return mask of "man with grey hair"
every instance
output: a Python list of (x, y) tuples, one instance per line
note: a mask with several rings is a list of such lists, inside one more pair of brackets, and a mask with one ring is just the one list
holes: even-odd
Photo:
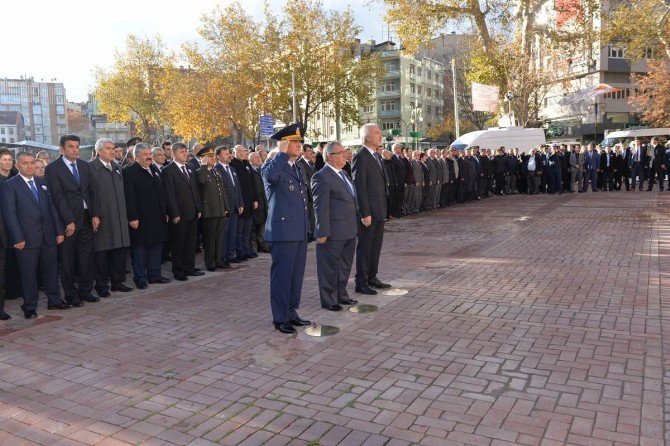
[(159, 147), (155, 147), (151, 150), (152, 160), (152, 164), (149, 168), (155, 173), (160, 173), (165, 165), (166, 158), (164, 149)]
[(150, 169), (153, 162), (151, 146), (144, 143), (137, 143), (134, 148), (134, 154), (135, 162), (123, 169), (123, 178), (131, 248), (131, 255), (133, 271), (133, 280), (138, 289), (146, 289), (149, 283), (167, 283), (171, 280), (161, 276), (161, 261), (163, 246), (166, 236), (166, 202), (164, 192), (159, 173)]
[(356, 194), (353, 182), (342, 168), (345, 164), (344, 149), (340, 142), (328, 142), (323, 151), (325, 166), (311, 178), (314, 197), (315, 224), (317, 272), (321, 306), (330, 311), (342, 311), (342, 305), (355, 305), (358, 301), (350, 299), (346, 289), (350, 274), (355, 250), (358, 221)]
[(378, 126), (372, 122), (361, 126), (360, 133), (362, 147), (354, 157), (352, 167), (353, 180), (356, 188), (360, 221), (356, 254), (356, 292), (371, 295), (378, 294), (373, 288), (390, 288), (391, 285), (381, 282), (377, 277), (379, 262), (383, 240), (385, 219), (387, 214), (387, 180), (383, 163), (377, 151), (382, 145), (382, 133)]
[(91, 170), (91, 208), (93, 235), (95, 290), (100, 297), (110, 297), (109, 284), (111, 280), (111, 291), (129, 292), (133, 289), (125, 285), (125, 274), (126, 248), (130, 246), (130, 240), (122, 173), (118, 164), (114, 162), (114, 142), (108, 139), (103, 138), (94, 143), (97, 157), (89, 163)]

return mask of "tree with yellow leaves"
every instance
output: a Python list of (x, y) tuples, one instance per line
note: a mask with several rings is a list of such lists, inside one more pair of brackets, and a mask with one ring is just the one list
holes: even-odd
[(126, 39), (126, 45), (124, 50), (116, 50), (114, 64), (110, 69), (98, 67), (95, 72), (96, 86), (94, 94), (99, 106), (100, 112), (106, 115), (110, 121), (127, 122), (135, 122), (139, 135), (146, 139), (155, 139), (162, 124), (162, 107), (157, 94), (159, 87), (164, 65), (167, 59), (164, 46), (159, 36), (154, 39), (139, 37), (131, 34)]

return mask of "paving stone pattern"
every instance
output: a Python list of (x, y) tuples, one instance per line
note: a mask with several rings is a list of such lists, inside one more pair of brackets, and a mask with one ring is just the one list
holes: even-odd
[(361, 302), (380, 306), (378, 313), (329, 313), (319, 307), (313, 246), (309, 249), (301, 317), (342, 328), (339, 334), (330, 338), (288, 337), (275, 331), (270, 322), (268, 288), (269, 256), (183, 283), (159, 285), (64, 312), (47, 312), (42, 300), (37, 321), (24, 321), (16, 300), (6, 303), (13, 320), (0, 325), (0, 445), (192, 445), (578, 445), (670, 445), (670, 295), (667, 290), (670, 255), (670, 193), (603, 192), (560, 196), (503, 196), (387, 223), (380, 278), (410, 291), (404, 297), (357, 297)]

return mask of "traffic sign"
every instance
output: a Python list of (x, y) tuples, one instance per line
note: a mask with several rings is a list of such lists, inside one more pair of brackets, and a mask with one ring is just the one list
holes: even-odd
[(260, 118), (260, 136), (269, 136), (274, 134), (274, 118), (270, 115), (261, 115)]

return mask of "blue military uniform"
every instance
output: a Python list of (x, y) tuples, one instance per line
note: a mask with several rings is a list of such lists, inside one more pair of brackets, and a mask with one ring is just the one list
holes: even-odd
[[(297, 312), (299, 307), (306, 260), (309, 227), (307, 186), (303, 183), (303, 174), (297, 162), (290, 163), (288, 154), (280, 152), (274, 158), (263, 165), (261, 172), (268, 201), (268, 214), (266, 224), (265, 240), (270, 244), (272, 260), (270, 286), (271, 307), (275, 328), (285, 333), (296, 332), (290, 325), (306, 325), (310, 323), (300, 319)], [(297, 124), (292, 124), (274, 134), (272, 138), (278, 140), (303, 140), (303, 129)]]

